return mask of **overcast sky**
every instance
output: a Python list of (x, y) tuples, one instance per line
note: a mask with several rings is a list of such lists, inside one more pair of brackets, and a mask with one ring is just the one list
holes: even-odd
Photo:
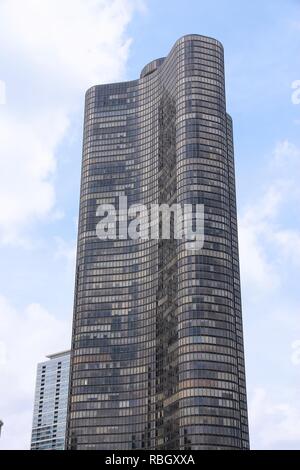
[(0, 444), (1, 449), (29, 448), (30, 440), (36, 364), (48, 354), (69, 348), (74, 284), (74, 261), (78, 212), (84, 94), (89, 85), (137, 78), (143, 66), (154, 58), (167, 55), (175, 41), (184, 34), (195, 33), (212, 36), (222, 41), (225, 48), (227, 107), (234, 120), (234, 131), (240, 242), (243, 308), (251, 445), (252, 449), (300, 449), (300, 227), (299, 214), (300, 190), (300, 5), (298, 0), (255, 0), (248, 2), (232, 0), (0, 0), (0, 377), (0, 417), (4, 422)]

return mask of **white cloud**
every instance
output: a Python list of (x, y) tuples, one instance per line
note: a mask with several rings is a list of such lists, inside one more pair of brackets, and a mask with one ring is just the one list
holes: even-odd
[(300, 104), (300, 80), (295, 80), (292, 84), (292, 89), (296, 90), (292, 93), (292, 103), (296, 105)]
[(241, 269), (241, 275), (243, 286), (247, 286), (247, 289), (252, 292), (255, 291), (256, 295), (259, 295), (267, 290), (272, 290), (278, 287), (280, 281), (276, 271), (276, 269), (268, 259), (260, 242), (260, 234), (259, 227), (253, 224), (256, 222), (246, 221), (241, 218), (239, 224), (239, 245)]
[[(300, 149), (296, 145), (292, 143), (287, 140), (282, 141), (278, 142), (273, 153), (273, 157), (270, 163), (276, 168), (282, 170), (286, 170), (290, 172), (293, 166), (300, 167)], [(292, 173), (288, 173), (291, 180), (296, 176)]]
[(35, 378), (37, 362), (45, 360), (47, 354), (67, 349), (70, 344), (70, 322), (59, 320), (38, 304), (31, 304), (19, 311), (4, 297), (0, 295), (0, 321), (1, 327), (0, 338), (1, 352), (0, 368), (1, 386), (0, 417), (4, 422), (0, 443), (1, 449), (29, 449), (30, 441), (33, 407)]
[(259, 201), (255, 201), (252, 205), (245, 208), (239, 219), (239, 241), (241, 269), (241, 273), (243, 282), (249, 289), (257, 294), (277, 288), (280, 282), (279, 276), (276, 271), (276, 267), (270, 260), (266, 252), (264, 244), (265, 238), (269, 236), (270, 232), (270, 223), (277, 213), (282, 200), (282, 188), (271, 185), (265, 192)]
[(293, 342), (291, 346), (293, 351), (291, 356), (291, 360), (294, 365), (300, 365), (300, 340), (297, 340)]
[(70, 268), (74, 273), (75, 271), (76, 253), (76, 242), (75, 240), (70, 242), (63, 239), (63, 238), (59, 237), (55, 237), (56, 248), (55, 255), (54, 254), (55, 259), (61, 259), (65, 261), (68, 268)]
[(274, 240), (277, 244), (279, 249), (286, 260), (293, 264), (300, 266), (300, 232), (296, 230), (287, 230), (283, 229), (274, 232), (273, 236)]
[(104, 80), (115, 80), (123, 74), (131, 40), (125, 35), (125, 29), (131, 19), (134, 10), (139, 4), (133, 0), (42, 0), (2, 0), (0, 7), (2, 37), (10, 41), (10, 48), (29, 58), (33, 66), (59, 76), (59, 80), (68, 78), (70, 87), (81, 86), (85, 87)]
[(252, 398), (249, 402), (249, 412), (250, 434), (252, 437), (251, 445), (253, 449), (270, 450), (299, 449), (300, 445), (300, 409), (297, 391), (283, 389), (279, 391), (280, 397), (273, 397), (269, 390), (262, 387), (257, 387), (253, 392)]
[[(290, 364), (299, 364), (299, 342), (292, 339), (299, 337), (299, 302), (290, 282), (294, 267), (298, 270), (300, 262), (300, 237), (299, 222), (292, 217), (293, 213), (297, 214), (300, 198), (298, 179), (300, 164), (300, 148), (287, 140), (283, 140), (276, 145), (269, 161), (265, 187), (257, 188), (257, 198), (242, 211), (239, 222), (241, 268), (243, 291), (244, 315), (248, 328), (248, 340), (251, 345), (248, 349), (246, 370), (249, 375), (263, 381), (264, 385), (256, 388), (249, 395), (249, 416), (251, 449), (300, 449), (300, 409), (298, 397), (299, 380)], [(290, 389), (284, 388), (283, 383), (290, 383)], [(289, 348), (292, 343), (292, 354)], [(260, 363), (258, 367), (258, 356)]]
[(41, 111), (37, 116), (31, 116), (29, 121), (23, 121), (8, 114), (0, 116), (0, 230), (0, 240), (7, 243), (17, 242), (19, 238), (19, 229), (29, 224), (33, 218), (45, 217), (51, 213), (55, 206), (55, 192), (53, 183), (51, 179), (56, 167), (55, 150), (68, 126), (68, 121), (64, 113), (57, 110), (50, 110), (46, 113)]
[(275, 148), (270, 163), (270, 169), (272, 173), (270, 177), (269, 183), (253, 203), (242, 210), (239, 220), (239, 229), (240, 251), (242, 282), (253, 292), (257, 294), (278, 288), (280, 284), (281, 272), (281, 263), (289, 261), (296, 265), (300, 265), (300, 231), (296, 228), (284, 228), (281, 220), (284, 216), (286, 207), (290, 210), (293, 206), (297, 209), (300, 198), (299, 186), (297, 181), (300, 167), (300, 149), (289, 141), (285, 140), (278, 143)]
[(103, 82), (121, 79), (124, 73), (131, 40), (125, 32), (135, 10), (140, 6), (141, 2), (133, 0), (40, 0), (1, 0), (0, 5), (0, 39), (4, 53), (0, 58), (5, 75), (14, 77), (10, 87), (10, 100), (0, 111), (0, 242), (9, 243), (20, 243), (24, 238), (24, 231), (32, 221), (51, 216), (61, 210), (57, 206), (53, 178), (57, 160), (57, 150), (65, 137), (74, 112), (82, 109), (85, 90), (91, 85)]

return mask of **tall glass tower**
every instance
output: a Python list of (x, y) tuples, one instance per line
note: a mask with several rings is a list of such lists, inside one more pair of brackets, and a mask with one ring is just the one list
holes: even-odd
[[(232, 120), (226, 112), (223, 47), (217, 40), (197, 35), (189, 35), (178, 39), (167, 57), (154, 60), (144, 67), (138, 80), (94, 86), (86, 92), (83, 152), (71, 365), (71, 375), (67, 438), (68, 448), (117, 450), (134, 449), (167, 449), (186, 450), (209, 449), (245, 449), (249, 448), (241, 307), (232, 126)], [(100, 240), (96, 234), (98, 204), (113, 204), (117, 209), (120, 195), (127, 195), (128, 204), (203, 204), (205, 212), (205, 244), (200, 252), (187, 251), (183, 242), (173, 239), (120, 239)]]
[(69, 376), (70, 362), (70, 351), (64, 351), (47, 356), (48, 360), (38, 364), (37, 368), (33, 420), (31, 442), (31, 450), (63, 450), (65, 446), (67, 409), (68, 401)]

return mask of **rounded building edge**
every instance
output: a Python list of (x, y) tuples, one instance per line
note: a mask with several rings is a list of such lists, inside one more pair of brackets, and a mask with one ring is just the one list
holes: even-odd
[(85, 99), (91, 92), (91, 91), (100, 87), (114, 84), (123, 83), (128, 83), (132, 84), (134, 82), (146, 77), (154, 72), (159, 68), (172, 52), (175, 47), (183, 41), (188, 40), (202, 40), (209, 43), (214, 44), (220, 48), (224, 53), (224, 48), (222, 43), (218, 40), (212, 37), (198, 34), (186, 34), (177, 39), (167, 55), (167, 56), (155, 59), (149, 62), (142, 68), (139, 79), (120, 81), (93, 85), (88, 88), (85, 93)]

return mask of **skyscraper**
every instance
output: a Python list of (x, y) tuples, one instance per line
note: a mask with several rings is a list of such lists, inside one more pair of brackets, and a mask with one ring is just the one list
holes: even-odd
[(70, 351), (65, 351), (47, 356), (49, 360), (38, 364), (37, 372), (33, 420), (31, 444), (31, 450), (63, 450), (65, 445), (65, 435), (68, 397), (70, 358)]
[[(154, 60), (144, 67), (138, 80), (94, 86), (86, 92), (80, 207), (72, 347), (70, 394), (68, 421), (68, 448), (81, 449), (176, 449), (181, 450), (214, 449), (245, 449), (249, 448), (240, 289), (232, 125), (232, 120), (226, 112), (223, 47), (217, 40), (197, 35), (189, 35), (178, 39), (167, 57)], [(176, 239), (98, 239), (95, 230), (100, 218), (97, 214), (98, 204), (112, 204), (118, 209), (119, 197), (125, 194), (129, 204), (204, 204), (205, 220), (205, 241), (203, 249), (197, 252), (187, 250), (184, 242)]]

